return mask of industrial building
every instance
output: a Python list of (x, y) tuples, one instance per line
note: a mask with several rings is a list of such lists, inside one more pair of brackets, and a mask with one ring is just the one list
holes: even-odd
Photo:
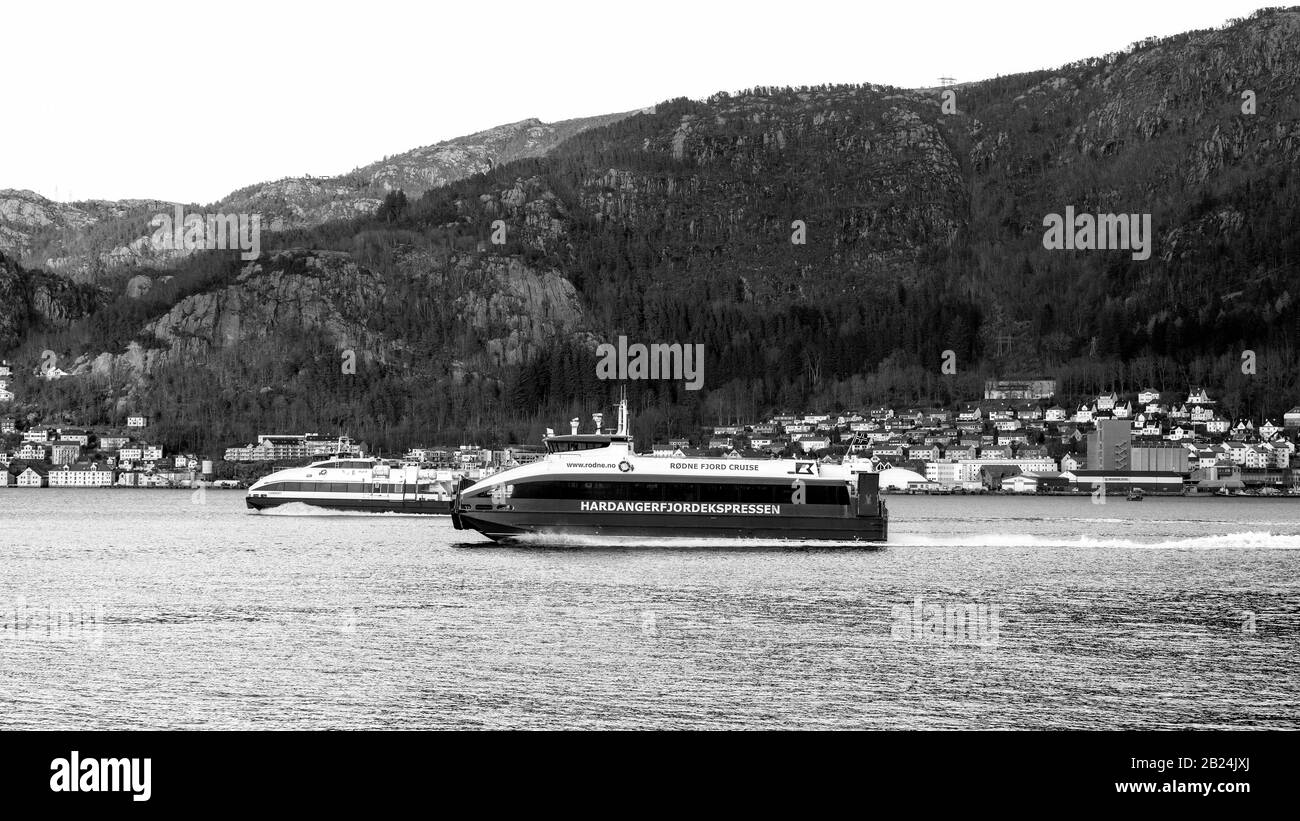
[(1179, 494), (1184, 490), (1184, 474), (1174, 472), (1148, 471), (1076, 470), (1061, 474), (1075, 492), (1093, 492), (1100, 489), (1106, 494), (1125, 494), (1131, 489), (1136, 488), (1148, 493)]

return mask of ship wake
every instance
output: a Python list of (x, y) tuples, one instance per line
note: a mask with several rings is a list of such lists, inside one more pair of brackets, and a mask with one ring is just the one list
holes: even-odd
[(1243, 531), (1223, 534), (1171, 539), (1112, 538), (1084, 535), (992, 534), (964, 535), (895, 534), (889, 539), (892, 547), (968, 547), (972, 546), (1089, 549), (1097, 548), (1195, 550), (1236, 549), (1300, 550), (1300, 534), (1277, 534), (1270, 531)]

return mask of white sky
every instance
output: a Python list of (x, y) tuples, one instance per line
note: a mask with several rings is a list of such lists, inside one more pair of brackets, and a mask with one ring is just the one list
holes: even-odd
[(948, 75), (962, 82), (1050, 67), (1121, 49), (1137, 39), (1217, 26), (1272, 3), (1235, 0), (1039, 2), (875, 2), (655, 0), (516, 2), (246, 2), (5, 2), (0, 54), (6, 72), (0, 101), (0, 188), (31, 189), (55, 200), (145, 198), (207, 203), (245, 185), (287, 176), (336, 174), (415, 147), (534, 116), (546, 121), (629, 110), (680, 96), (696, 98), (753, 86), (864, 82), (923, 88)]

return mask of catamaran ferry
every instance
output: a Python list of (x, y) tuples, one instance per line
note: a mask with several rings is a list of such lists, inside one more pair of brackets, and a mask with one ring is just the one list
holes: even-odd
[(575, 419), (571, 434), (545, 437), (546, 456), (533, 463), (503, 471), (463, 488), (458, 485), (452, 507), (452, 522), (456, 529), (473, 529), (498, 542), (527, 535), (677, 538), (715, 538), (795, 541), (882, 542), (887, 538), (888, 513), (879, 493), (878, 474), (810, 460), (684, 459), (635, 454), (627, 428), (626, 401), (620, 403), (618, 431), (611, 433), (597, 433), (579, 435)]
[(293, 503), (301, 503), (326, 509), (365, 512), (388, 512), (450, 514), (456, 476), (449, 471), (437, 471), (372, 458), (340, 457), (314, 463), (304, 467), (281, 470), (258, 480), (249, 490), (246, 502), (248, 508), (258, 510)]

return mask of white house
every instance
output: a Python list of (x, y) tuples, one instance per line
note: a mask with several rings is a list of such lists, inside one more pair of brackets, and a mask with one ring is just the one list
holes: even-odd
[(1276, 442), (1269, 444), (1273, 447), (1276, 460), (1276, 467), (1283, 468), (1289, 467), (1291, 459), (1296, 450), (1295, 444), (1285, 439), (1281, 439)]
[(1157, 421), (1148, 419), (1140, 424), (1134, 421), (1133, 428), (1133, 434), (1143, 436), (1160, 436), (1162, 431), (1161, 424)]
[(910, 460), (929, 461), (937, 461), (939, 457), (939, 449), (933, 446), (912, 445), (907, 448), (907, 457)]
[(1271, 439), (1284, 429), (1278, 426), (1270, 420), (1267, 420), (1259, 427), (1258, 432), (1261, 437), (1265, 439)]
[(1101, 394), (1097, 397), (1096, 408), (1100, 411), (1113, 410), (1116, 406), (1118, 402), (1118, 396), (1113, 392)]
[(45, 459), (46, 455), (46, 449), (44, 445), (29, 442), (22, 445), (15, 453), (15, 458), (24, 461), (36, 461)]
[(1146, 405), (1159, 402), (1160, 396), (1160, 392), (1152, 388), (1143, 388), (1138, 394), (1137, 400), (1139, 404)]
[(97, 464), (86, 465), (65, 466), (61, 468), (50, 470), (48, 483), (50, 487), (105, 487), (113, 485), (113, 470), (109, 468), (102, 468)]
[(163, 450), (161, 446), (136, 443), (119, 449), (118, 458), (124, 461), (155, 461), (163, 458)]
[(1223, 444), (1226, 458), (1235, 464), (1241, 465), (1245, 463), (1247, 454), (1249, 447), (1244, 442), (1238, 441), (1228, 441)]
[(143, 416), (129, 416), (127, 419), (127, 428), (144, 428), (147, 424), (146, 418)]
[(959, 480), (965, 482), (979, 481), (981, 477), (981, 472), (984, 468), (1009, 467), (1018, 467), (1022, 474), (1055, 471), (1057, 464), (1050, 459), (1040, 458), (1017, 459), (1013, 458), (1001, 459), (989, 459), (981, 458), (972, 460), (963, 460), (959, 462), (957, 471)]
[(1272, 467), (1275, 463), (1275, 459), (1271, 449), (1260, 445), (1252, 445), (1245, 450), (1244, 467), (1261, 469)]
[(797, 439), (797, 443), (805, 453), (810, 453), (819, 450), (825, 449), (830, 447), (830, 441), (828, 437), (822, 436), (801, 436)]
[(1052, 406), (1045, 411), (1044, 419), (1048, 422), (1061, 422), (1066, 421), (1067, 413), (1065, 409), (1059, 406)]
[(48, 483), (45, 473), (30, 466), (17, 476), (16, 486), (21, 487), (45, 487)]

